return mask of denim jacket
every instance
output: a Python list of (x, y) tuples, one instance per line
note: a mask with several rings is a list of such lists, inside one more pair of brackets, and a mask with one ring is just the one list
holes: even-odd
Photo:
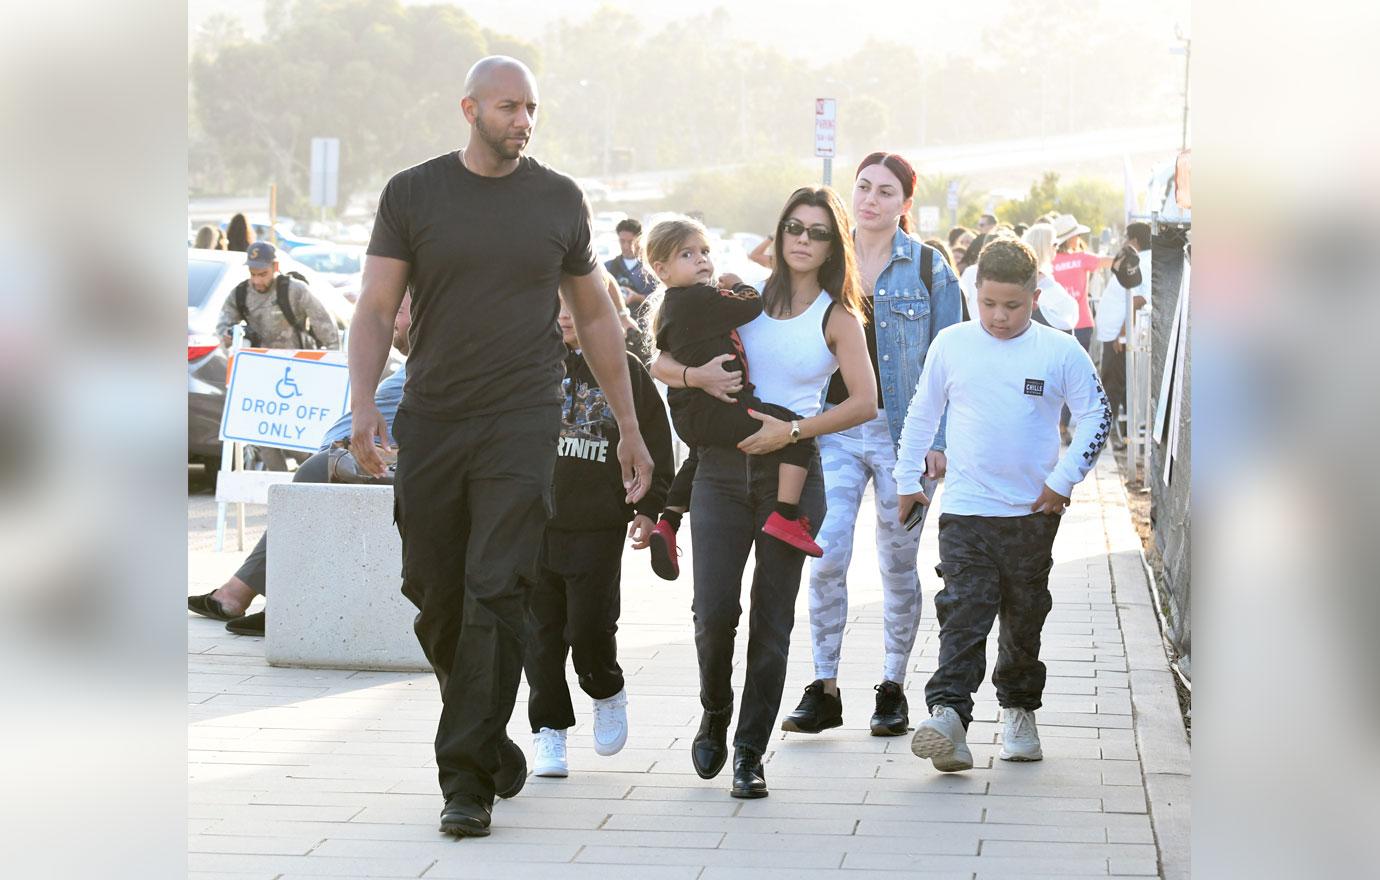
[[(906, 414), (919, 382), (928, 348), (939, 331), (962, 320), (961, 291), (957, 278), (939, 253), (931, 249), (933, 291), (926, 291), (922, 280), (920, 263), (921, 243), (899, 227), (894, 237), (891, 260), (877, 278), (874, 291), (875, 317), (882, 399), (894, 448), (899, 448), (899, 441)], [(945, 450), (946, 418), (941, 423), (931, 448), (938, 451)]]

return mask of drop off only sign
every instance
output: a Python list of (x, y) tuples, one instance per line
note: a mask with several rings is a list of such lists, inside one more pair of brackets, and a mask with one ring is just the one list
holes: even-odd
[(317, 452), (324, 432), (348, 410), (349, 381), (346, 357), (342, 352), (243, 351), (236, 353), (232, 364), (219, 439), (268, 447)]

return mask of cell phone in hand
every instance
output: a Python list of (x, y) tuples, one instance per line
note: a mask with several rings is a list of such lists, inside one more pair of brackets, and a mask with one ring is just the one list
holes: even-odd
[(925, 505), (917, 502), (912, 507), (903, 524), (906, 530), (912, 530), (920, 524), (924, 515)]

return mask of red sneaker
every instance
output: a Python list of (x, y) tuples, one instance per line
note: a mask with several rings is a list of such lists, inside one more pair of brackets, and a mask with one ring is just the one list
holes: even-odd
[(807, 517), (801, 516), (795, 520), (787, 519), (774, 511), (766, 521), (762, 529), (763, 533), (778, 539), (814, 558), (822, 557), (823, 551), (809, 533), (810, 524)]
[(667, 521), (661, 520), (655, 525), (650, 541), (651, 565), (655, 574), (666, 580), (676, 580), (679, 574), (678, 551), (676, 541), (676, 532)]

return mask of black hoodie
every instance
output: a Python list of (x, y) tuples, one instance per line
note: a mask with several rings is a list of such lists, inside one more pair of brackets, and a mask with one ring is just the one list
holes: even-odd
[(636, 414), (642, 436), (652, 458), (654, 468), (650, 489), (635, 507), (626, 503), (617, 448), (620, 436), (617, 423), (592, 371), (579, 351), (571, 351), (565, 362), (566, 377), (562, 383), (563, 414), (554, 481), (555, 513), (548, 526), (568, 531), (594, 531), (626, 527), (636, 512), (655, 520), (662, 511), (674, 472), (670, 427), (662, 400), (649, 373), (633, 355), (627, 357)]

